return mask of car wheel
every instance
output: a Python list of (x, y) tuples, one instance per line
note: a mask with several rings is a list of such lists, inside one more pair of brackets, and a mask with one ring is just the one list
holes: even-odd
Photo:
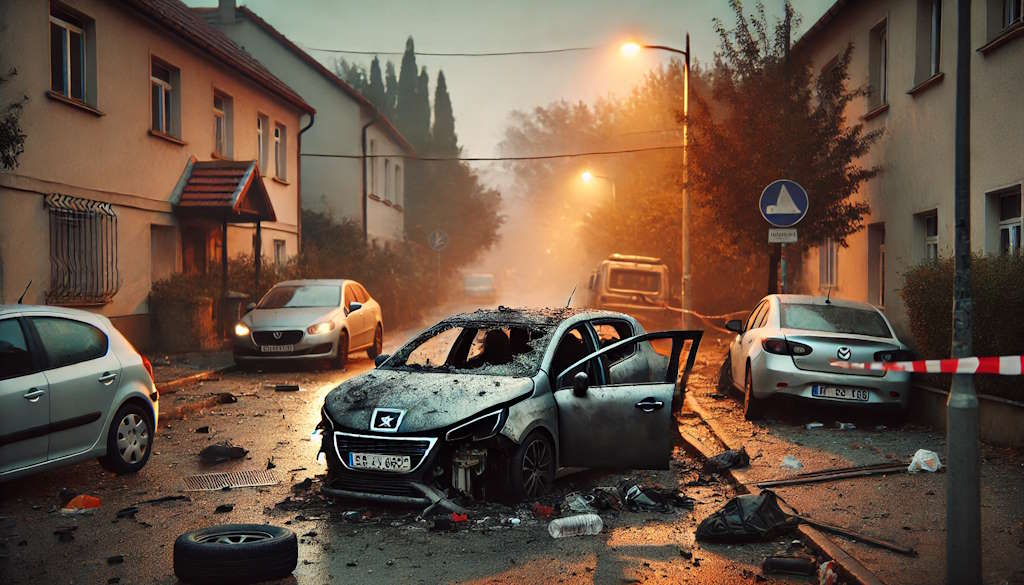
[(734, 391), (733, 386), (733, 382), (731, 358), (731, 353), (727, 353), (720, 369), (717, 387), (717, 392), (724, 394)]
[(339, 369), (344, 369), (348, 360), (349, 350), (349, 341), (348, 334), (344, 331), (339, 334), (337, 345), (337, 354), (334, 363), (335, 367)]
[(743, 412), (745, 420), (755, 420), (760, 418), (762, 413), (762, 401), (756, 398), (753, 391), (753, 383), (752, 374), (749, 365), (746, 367), (744, 390), (744, 408)]
[(175, 574), (182, 582), (200, 584), (247, 583), (281, 578), (291, 574), (297, 566), (297, 539), (295, 533), (288, 529), (269, 525), (247, 524), (225, 524), (188, 532), (179, 536), (174, 545), (173, 562)]
[(383, 334), (381, 325), (378, 324), (375, 331), (373, 344), (367, 351), (367, 356), (372, 360), (382, 353)]
[(529, 499), (535, 499), (545, 494), (553, 484), (555, 475), (555, 452), (552, 442), (544, 432), (538, 430), (529, 434), (519, 446), (513, 456), (511, 462), (509, 490), (511, 498), (516, 502)]
[(142, 405), (133, 402), (122, 405), (113, 418), (107, 436), (107, 452), (99, 461), (103, 467), (118, 474), (133, 473), (144, 467), (150, 457), (154, 431), (152, 427), (151, 414)]

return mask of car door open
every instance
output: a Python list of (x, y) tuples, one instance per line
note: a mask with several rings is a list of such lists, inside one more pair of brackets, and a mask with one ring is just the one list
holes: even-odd
[[(558, 411), (561, 466), (652, 469), (667, 468), (672, 445), (672, 407), (677, 387), (682, 391), (694, 362), (702, 331), (666, 331), (635, 336), (607, 346), (577, 361), (558, 375), (554, 388), (554, 396)], [(602, 367), (586, 367), (592, 360), (600, 362), (605, 356), (633, 345), (646, 356), (650, 364), (648, 380), (608, 385)], [(650, 342), (672, 340), (667, 356), (658, 352)], [(682, 350), (689, 345), (684, 368), (680, 368)]]

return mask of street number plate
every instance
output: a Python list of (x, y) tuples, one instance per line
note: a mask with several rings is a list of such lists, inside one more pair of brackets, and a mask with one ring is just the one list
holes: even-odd
[(361, 453), (349, 452), (349, 467), (356, 469), (360, 469), (375, 470), (393, 472), (407, 472), (411, 470), (411, 456), (386, 455), (367, 453)]
[(811, 389), (813, 397), (865, 402), (869, 400), (869, 391), (865, 389), (827, 386), (813, 385)]
[(289, 353), (294, 351), (294, 345), (262, 345), (260, 350), (264, 353)]

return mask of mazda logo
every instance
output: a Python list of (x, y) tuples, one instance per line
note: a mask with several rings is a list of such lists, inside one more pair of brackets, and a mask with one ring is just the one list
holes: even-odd
[(850, 360), (851, 356), (852, 356), (852, 352), (850, 348), (845, 346), (842, 346), (838, 348), (836, 355), (838, 359), (845, 360)]
[(274, 339), (278, 340), (282, 338), (282, 332), (278, 331), (276, 331), (272, 333)]

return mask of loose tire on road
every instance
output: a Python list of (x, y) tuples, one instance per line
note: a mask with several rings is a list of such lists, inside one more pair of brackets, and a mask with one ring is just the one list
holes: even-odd
[(373, 344), (367, 350), (367, 356), (372, 360), (382, 353), (383, 338), (383, 334), (381, 325), (377, 325), (375, 332)]
[(761, 418), (763, 410), (763, 401), (756, 398), (753, 389), (753, 380), (749, 365), (746, 369), (744, 389), (744, 408), (743, 412), (745, 420), (756, 420)]
[(547, 434), (539, 430), (535, 430), (528, 435), (515, 451), (510, 460), (508, 495), (509, 499), (515, 502), (537, 498), (544, 495), (552, 486), (555, 478), (556, 467), (554, 446)]
[(130, 402), (123, 405), (117, 412), (113, 418), (107, 434), (107, 453), (98, 460), (105, 469), (119, 474), (134, 473), (143, 468), (151, 455), (154, 432), (151, 412), (147, 408), (136, 402)]
[(344, 369), (347, 363), (349, 352), (349, 338), (347, 333), (343, 331), (339, 335), (337, 346), (337, 354), (334, 362), (334, 366), (339, 369)]
[(184, 583), (219, 585), (226, 583), (251, 583), (284, 577), (292, 573), (297, 565), (297, 539), (295, 533), (288, 529), (269, 525), (249, 524), (224, 524), (188, 532), (179, 536), (174, 545), (173, 562), (175, 575)]

